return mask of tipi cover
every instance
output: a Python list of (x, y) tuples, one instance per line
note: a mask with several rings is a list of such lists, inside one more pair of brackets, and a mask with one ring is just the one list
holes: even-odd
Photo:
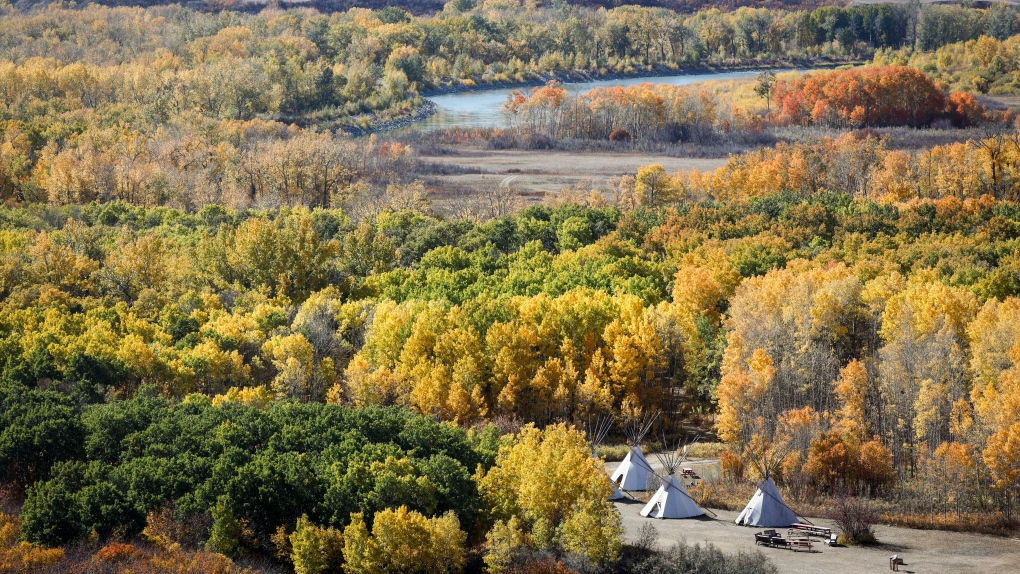
[(784, 502), (772, 479), (769, 478), (758, 486), (759, 487), (747, 505), (734, 522), (739, 525), (762, 527), (787, 527), (795, 523), (799, 522), (792, 510)]
[[(614, 483), (612, 486), (612, 494), (607, 499), (611, 501), (614, 500), (618, 500), (624, 498), (624, 494)], [(597, 455), (593, 453), (593, 457), (596, 461), (601, 462), (601, 460)]]
[(663, 483), (640, 513), (643, 517), (664, 518), (689, 518), (704, 515), (704, 511), (697, 505), (674, 475), (670, 474), (663, 479)]
[(619, 482), (619, 488), (623, 490), (646, 490), (649, 475), (652, 470), (651, 466), (642, 453), (638, 446), (632, 446), (624, 459), (612, 474), (611, 479), (613, 483)]
[(614, 500), (619, 500), (624, 498), (624, 495), (622, 491), (614, 485), (612, 488), (612, 493), (607, 500), (613, 501)]

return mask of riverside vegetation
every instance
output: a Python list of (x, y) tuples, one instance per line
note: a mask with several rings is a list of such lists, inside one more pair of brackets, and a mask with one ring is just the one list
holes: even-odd
[[(688, 14), (628, 6), (608, 10), (451, 2), (439, 15), (414, 17), (401, 10), (199, 12), (178, 7), (1, 10), (0, 87), (0, 569), (16, 572), (487, 572), (675, 571), (678, 562), (709, 571), (774, 572), (761, 554), (724, 556), (712, 547), (623, 545), (620, 515), (606, 499), (610, 482), (577, 428), (590, 417), (611, 413), (625, 420), (656, 409), (704, 427), (727, 445), (719, 454), (723, 478), (692, 491), (704, 503), (725, 506), (754, 474), (745, 458), (782, 455), (776, 478), (789, 499), (824, 511), (831, 500), (867, 499), (890, 520), (915, 526), (1015, 532), (1020, 474), (1020, 141), (1011, 112), (984, 108), (972, 93), (1009, 94), (1016, 89), (1016, 12), (1011, 8), (861, 6), (798, 12), (756, 9)], [(590, 74), (809, 59), (873, 59), (873, 66), (775, 78), (762, 91), (766, 109), (746, 110), (702, 89), (642, 86), (570, 96), (554, 84), (510, 97), (511, 136), (670, 144), (782, 129), (826, 129), (825, 134), (734, 154), (717, 171), (672, 173), (651, 164), (606, 186), (578, 186), (545, 205), (522, 208), (507, 191), (479, 190), (484, 209), (442, 208), (420, 178), (430, 168), (405, 139), (345, 137), (329, 130), (400, 118), (441, 86), (527, 81), (559, 71)], [(887, 135), (890, 126), (959, 139), (951, 143), (896, 150)]]

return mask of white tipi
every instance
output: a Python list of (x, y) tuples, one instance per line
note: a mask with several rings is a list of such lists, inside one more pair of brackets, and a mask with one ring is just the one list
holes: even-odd
[(735, 522), (739, 525), (762, 527), (788, 527), (793, 524), (799, 522), (796, 516), (783, 500), (773, 480), (769, 476), (759, 486), (757, 490), (744, 509), (738, 516)]
[(770, 446), (766, 441), (761, 441), (761, 452), (754, 452), (749, 460), (763, 478), (753, 496), (734, 522), (739, 525), (762, 527), (787, 527), (795, 523), (799, 522), (795, 514), (784, 501), (771, 477), (773, 472), (786, 456), (789, 447), (784, 448), (774, 445)]
[(660, 460), (666, 472), (666, 476), (662, 478), (662, 484), (639, 514), (645, 517), (672, 519), (690, 518), (706, 514), (690, 496), (675, 475), (676, 471), (687, 457), (689, 444), (684, 449), (658, 455)]
[[(586, 429), (586, 435), (587, 441), (592, 457), (598, 460), (597, 449), (611, 429), (615, 419), (615, 415), (609, 414), (608, 415), (599, 417), (593, 422), (589, 419)], [(618, 500), (624, 497), (622, 492), (614, 483), (612, 486), (612, 493), (607, 500)]]
[(648, 479), (652, 472), (652, 468), (641, 451), (640, 444), (658, 416), (658, 411), (645, 416), (639, 421), (634, 419), (628, 422), (626, 431), (630, 445), (630, 449), (624, 459), (612, 474), (611, 479), (614, 484), (618, 484), (621, 490), (632, 490), (637, 491), (646, 490)]

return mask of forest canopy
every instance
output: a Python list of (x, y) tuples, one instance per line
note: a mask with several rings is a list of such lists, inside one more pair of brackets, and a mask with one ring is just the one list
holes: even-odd
[[(722, 443), (720, 485), (759, 479), (750, 458), (779, 456), (773, 478), (794, 498), (861, 496), (900, 507), (907, 521), (956, 510), (954, 526), (1015, 529), (1020, 474), (1020, 140), (1012, 112), (987, 109), (972, 93), (1016, 94), (1019, 17), (1015, 7), (868, 5), (792, 11), (749, 7), (682, 14), (660, 7), (590, 8), (455, 0), (436, 12), (417, 16), (400, 8), (197, 10), (178, 6), (0, 9), (0, 570), (80, 568), (106, 572), (126, 564), (177, 565), (180, 572), (244, 572), (292, 566), (297, 573), (456, 572), (631, 568), (604, 463), (585, 438), (584, 422), (611, 415), (623, 424), (656, 412), (699, 424)], [(427, 159), (475, 132), (379, 136), (429, 111), (423, 96), (481, 85), (539, 85), (509, 94), (504, 110), (511, 127), (471, 141), (494, 149), (511, 138), (678, 153), (731, 136), (747, 145), (706, 173), (648, 164), (601, 187), (582, 185), (525, 208), (506, 186), (472, 190), (488, 207), (479, 211), (455, 195), (439, 210), (424, 178), (460, 170)], [(557, 80), (742, 67), (794, 67), (866, 62), (865, 66), (758, 77), (763, 112), (741, 109), (705, 89), (647, 84), (570, 94)], [(935, 143), (904, 148), (894, 134), (920, 129)], [(708, 507), (711, 485), (690, 492)], [(778, 143), (764, 128), (796, 134)]]

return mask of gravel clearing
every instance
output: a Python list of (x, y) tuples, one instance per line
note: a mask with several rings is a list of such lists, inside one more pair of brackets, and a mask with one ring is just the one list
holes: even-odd
[[(852, 574), (888, 571), (890, 555), (897, 554), (906, 561), (900, 572), (960, 574), (971, 573), (1020, 573), (1020, 540), (973, 534), (939, 531), (926, 531), (879, 525), (875, 528), (879, 544), (871, 547), (828, 547), (817, 541), (812, 552), (799, 552), (755, 546), (753, 534), (760, 529), (738, 526), (733, 524), (738, 512), (714, 510), (715, 518), (661, 520), (644, 518), (638, 515), (644, 504), (635, 500), (615, 503), (622, 516), (626, 540), (635, 541), (642, 525), (650, 523), (659, 531), (658, 546), (664, 549), (683, 539), (692, 544), (709, 542), (726, 552), (751, 551), (759, 550), (775, 562), (781, 573), (828, 574), (844, 573)], [(814, 524), (836, 528), (832, 521), (821, 519), (810, 519)]]
[[(734, 523), (738, 512), (712, 509), (708, 516), (695, 519), (664, 520), (641, 517), (639, 513), (645, 503), (635, 500), (625, 500), (615, 503), (622, 517), (626, 541), (635, 541), (642, 526), (650, 523), (657, 529), (659, 549), (664, 549), (681, 540), (691, 544), (709, 542), (725, 552), (761, 551), (777, 565), (781, 573), (826, 574), (862, 574), (888, 571), (890, 557), (895, 553), (904, 559), (905, 564), (899, 568), (901, 572), (923, 574), (966, 574), (971, 573), (1020, 574), (1020, 539), (977, 534), (930, 530), (921, 530), (881, 525), (875, 529), (879, 544), (868, 547), (828, 547), (816, 539), (812, 553), (755, 546), (753, 534), (761, 529), (738, 526)], [(694, 466), (699, 473), (710, 470), (716, 461), (692, 461), (684, 466)], [(809, 517), (812, 523), (839, 530), (831, 520)], [(650, 462), (658, 470), (657, 460), (649, 455)], [(606, 467), (612, 469), (619, 463), (609, 463)], [(633, 493), (646, 499), (648, 493)]]

